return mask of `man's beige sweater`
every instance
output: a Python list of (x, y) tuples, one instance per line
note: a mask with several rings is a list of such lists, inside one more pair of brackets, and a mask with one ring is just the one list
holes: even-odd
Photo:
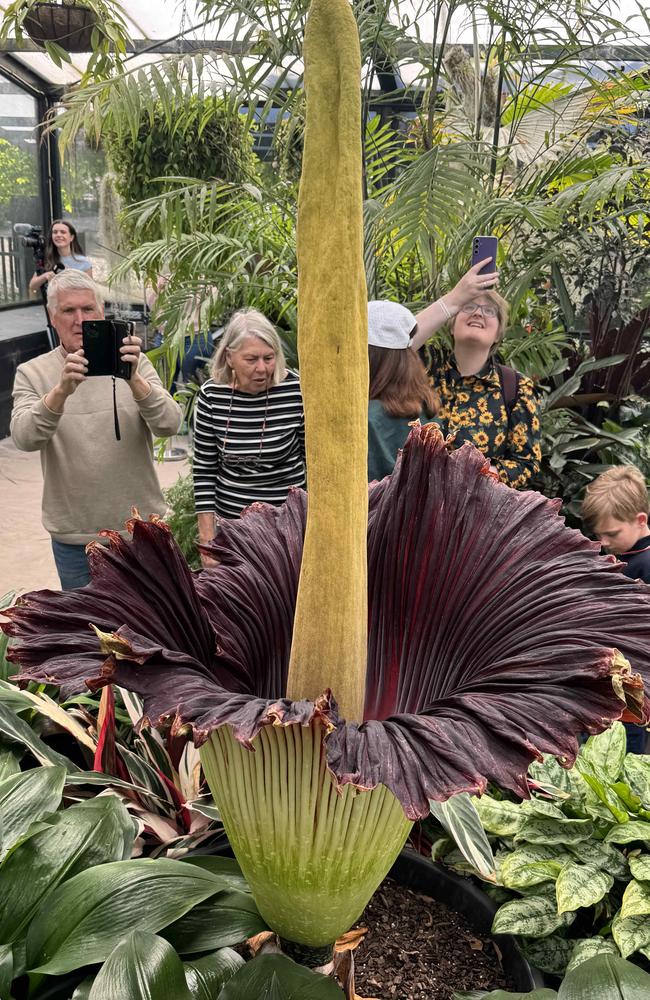
[(92, 377), (85, 380), (67, 400), (62, 414), (55, 413), (44, 404), (44, 396), (60, 381), (64, 360), (62, 349), (58, 348), (20, 365), (16, 373), (13, 392), (14, 403), (11, 421), (11, 436), (17, 447), (25, 451), (40, 451), (44, 480), (42, 511), (43, 524), (54, 539), (67, 544), (84, 544), (96, 539), (101, 528), (122, 530), (134, 506), (144, 518), (153, 513), (163, 516), (166, 507), (155, 469), (153, 457), (153, 438), (177, 434), (182, 418), (180, 408), (165, 389), (149, 360), (142, 355), (137, 372), (151, 384), (151, 393), (137, 402), (124, 379), (116, 379), (117, 401), (121, 440), (115, 438), (112, 381), (111, 377)]

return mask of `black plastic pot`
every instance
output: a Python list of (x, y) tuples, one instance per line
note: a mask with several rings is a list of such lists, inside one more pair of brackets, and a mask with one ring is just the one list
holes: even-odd
[(95, 12), (82, 4), (60, 4), (48, 2), (42, 2), (35, 5), (26, 16), (24, 20), (24, 27), (32, 40), (41, 43), (48, 41), (55, 42), (68, 52), (88, 52), (92, 50), (91, 42), (92, 32), (97, 20)]
[(490, 931), (497, 906), (471, 879), (462, 877), (406, 848), (401, 853), (390, 872), (390, 876), (402, 885), (434, 899), (462, 915), (477, 933), (490, 935), (497, 945), (502, 955), (504, 972), (517, 991), (525, 992), (544, 986), (542, 974), (531, 967), (518, 947), (514, 937), (507, 935), (491, 935)]

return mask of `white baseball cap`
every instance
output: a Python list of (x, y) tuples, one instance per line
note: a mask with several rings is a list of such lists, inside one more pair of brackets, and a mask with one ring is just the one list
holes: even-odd
[(386, 300), (376, 300), (368, 302), (368, 341), (369, 345), (391, 349), (404, 349), (408, 347), (417, 324), (415, 316), (405, 307), (398, 303)]

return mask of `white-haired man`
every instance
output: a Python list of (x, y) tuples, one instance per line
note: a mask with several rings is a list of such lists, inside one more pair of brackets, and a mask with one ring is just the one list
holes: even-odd
[(182, 418), (180, 408), (164, 388), (151, 363), (141, 351), (141, 340), (135, 336), (124, 339), (121, 349), (122, 359), (131, 363), (131, 380), (115, 379), (115, 385), (121, 440), (116, 439), (113, 412), (113, 381), (110, 376), (88, 377), (82, 342), (82, 321), (103, 319), (103, 301), (97, 285), (81, 271), (66, 269), (51, 280), (48, 287), (48, 312), (61, 344), (56, 349), (18, 366), (14, 382), (11, 436), (19, 450), (40, 451), (44, 480), (42, 510), (44, 526), (52, 536), (53, 553), (63, 590), (84, 586), (91, 580), (85, 548), (103, 528), (122, 531), (134, 505), (144, 515), (165, 513), (165, 504), (153, 461), (153, 438), (177, 434)]

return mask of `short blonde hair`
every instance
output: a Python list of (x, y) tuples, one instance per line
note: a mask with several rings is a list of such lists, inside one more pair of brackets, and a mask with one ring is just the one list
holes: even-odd
[(633, 521), (639, 513), (648, 513), (649, 501), (646, 481), (640, 470), (631, 464), (611, 467), (595, 479), (586, 489), (581, 509), (583, 519), (593, 526), (603, 518), (611, 517), (619, 521), (628, 522)]
[(214, 382), (221, 384), (231, 384), (233, 377), (233, 371), (227, 359), (227, 352), (239, 349), (248, 337), (258, 337), (274, 351), (276, 362), (272, 383), (276, 385), (283, 381), (287, 372), (286, 361), (279, 336), (270, 321), (260, 312), (252, 308), (244, 308), (234, 313), (228, 323), (221, 338), (212, 362), (211, 373)]
[(100, 288), (94, 281), (83, 272), (72, 268), (68, 268), (56, 274), (48, 283), (47, 290), (47, 306), (50, 314), (54, 314), (58, 311), (59, 299), (59, 294), (71, 291), (90, 291), (94, 296), (98, 311), (102, 310), (104, 302)]
[[(481, 293), (487, 298), (489, 303), (493, 305), (497, 310), (498, 326), (497, 336), (494, 343), (490, 349), (490, 354), (496, 349), (503, 339), (508, 326), (509, 306), (507, 302), (496, 290), (491, 289), (487, 289)], [(452, 336), (458, 313), (452, 319), (450, 327)]]

